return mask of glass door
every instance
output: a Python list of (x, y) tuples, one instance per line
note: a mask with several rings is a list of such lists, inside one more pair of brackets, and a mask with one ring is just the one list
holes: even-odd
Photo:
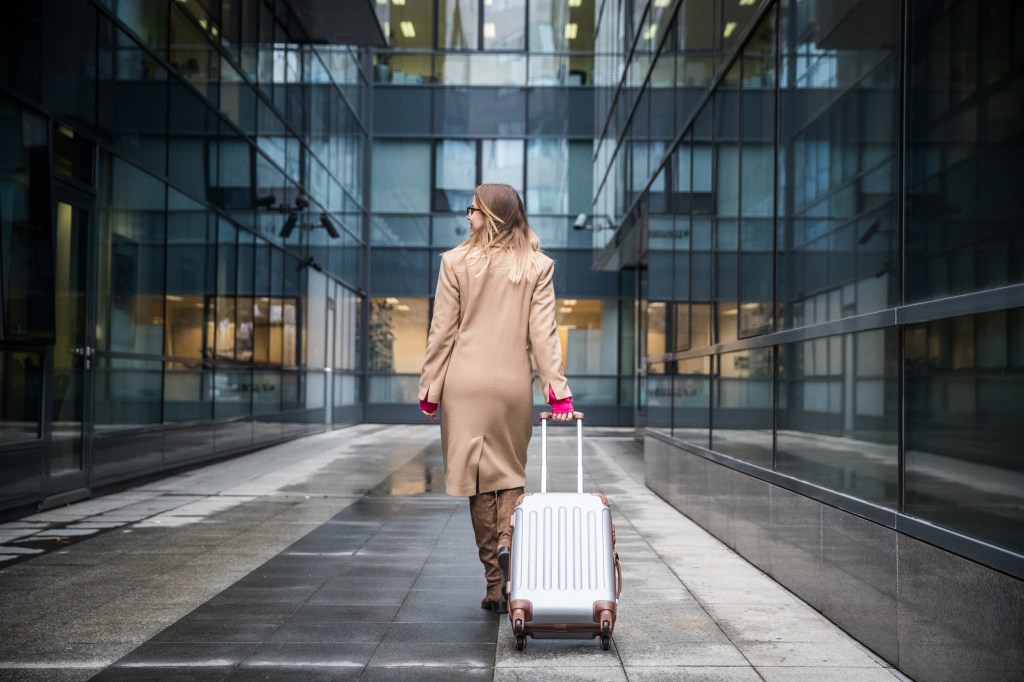
[(45, 493), (49, 498), (87, 488), (89, 481), (89, 382), (93, 352), (89, 330), (89, 299), (87, 295), (90, 221), (92, 216), (92, 199), (74, 192), (55, 189), (54, 197), (55, 310), (56, 332), (50, 365), (51, 369), (49, 381), (47, 457)]

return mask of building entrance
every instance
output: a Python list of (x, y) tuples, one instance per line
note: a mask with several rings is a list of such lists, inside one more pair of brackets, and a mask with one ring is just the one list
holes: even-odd
[(57, 321), (55, 339), (49, 363), (49, 398), (45, 412), (45, 500), (42, 506), (50, 506), (88, 495), (90, 460), (89, 437), (91, 420), (89, 416), (90, 381), (94, 349), (91, 331), (96, 326), (89, 323), (90, 309), (88, 291), (89, 236), (94, 203), (91, 198), (69, 190), (55, 189), (53, 214), (55, 225), (54, 313)]

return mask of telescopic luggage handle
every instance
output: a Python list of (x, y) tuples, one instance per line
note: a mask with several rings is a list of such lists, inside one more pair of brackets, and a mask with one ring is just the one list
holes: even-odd
[[(584, 418), (584, 413), (580, 412), (573, 412), (573, 418), (576, 422), (577, 428), (577, 493), (583, 494), (582, 440), (582, 426)], [(547, 421), (552, 418), (552, 412), (542, 412), (538, 415), (542, 426), (542, 470), (541, 493), (545, 493), (547, 485)]]

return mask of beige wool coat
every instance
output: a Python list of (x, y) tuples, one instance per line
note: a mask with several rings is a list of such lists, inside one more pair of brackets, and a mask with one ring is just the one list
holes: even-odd
[(537, 252), (533, 277), (514, 284), (509, 278), (510, 258), (497, 252), (485, 270), (482, 259), (468, 260), (462, 248), (442, 253), (433, 314), (419, 388), (419, 399), (440, 404), (441, 436), (447, 494), (461, 496), (524, 486), (527, 449), (532, 433), (534, 366), (539, 376), (546, 402), (549, 386), (560, 400), (571, 395), (562, 367), (562, 351), (557, 332), (553, 278), (554, 261)]

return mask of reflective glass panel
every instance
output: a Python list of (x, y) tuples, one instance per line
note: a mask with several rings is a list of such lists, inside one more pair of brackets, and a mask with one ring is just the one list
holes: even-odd
[(712, 449), (769, 469), (772, 465), (774, 385), (773, 380), (773, 348), (759, 348), (723, 354), (718, 357), (718, 370), (714, 378), (712, 416)]
[[(800, 3), (790, 0), (782, 4), (778, 141), (778, 326), (783, 329), (814, 324), (808, 312), (808, 302), (849, 288), (848, 300), (841, 306), (814, 309), (820, 322), (889, 308), (898, 301), (898, 238), (897, 185), (899, 122), (899, 28), (898, 7), (890, 2), (876, 5), (892, 8), (885, 17), (843, 15), (835, 3), (823, 0)], [(860, 3), (850, 7), (853, 15), (871, 11), (874, 4)], [(852, 30), (859, 18), (877, 28), (868, 32)]]
[(164, 328), (164, 252), (166, 209), (165, 184), (118, 158), (108, 156), (99, 177), (105, 182), (98, 199), (100, 211), (99, 230), (99, 286), (97, 332), (97, 347), (106, 350), (158, 354), (163, 352)]
[(1024, 66), (1019, 47), (1024, 36), (1019, 4), (1000, 2), (931, 3), (915, 0), (910, 3), (907, 168), (906, 293), (908, 301), (928, 300), (1024, 282), (1024, 198), (1021, 159), (1024, 154)]
[(711, 368), (712, 358), (708, 356), (677, 361), (674, 386), (673, 423), (673, 436), (706, 448), (709, 447), (710, 431), (711, 385)]
[(804, 341), (781, 346), (778, 374), (779, 384), (777, 451), (777, 471), (890, 508), (897, 506), (898, 347), (896, 330), (887, 329)]
[(419, 373), (423, 362), (429, 326), (428, 318), (429, 302), (427, 298), (388, 297), (371, 299), (371, 308), (369, 338), (370, 346), (370, 370), (376, 372)]
[(1024, 401), (1024, 308), (974, 315), (909, 326), (906, 330), (906, 433), (905, 512), (1016, 552), (1024, 551), (1024, 464), (1020, 454), (1020, 444), (1024, 438), (1020, 409)]
[(0, 400), (0, 444), (37, 439), (40, 433), (42, 369), (42, 356), (37, 353), (8, 351), (0, 351), (0, 384), (3, 388), (3, 400)]

